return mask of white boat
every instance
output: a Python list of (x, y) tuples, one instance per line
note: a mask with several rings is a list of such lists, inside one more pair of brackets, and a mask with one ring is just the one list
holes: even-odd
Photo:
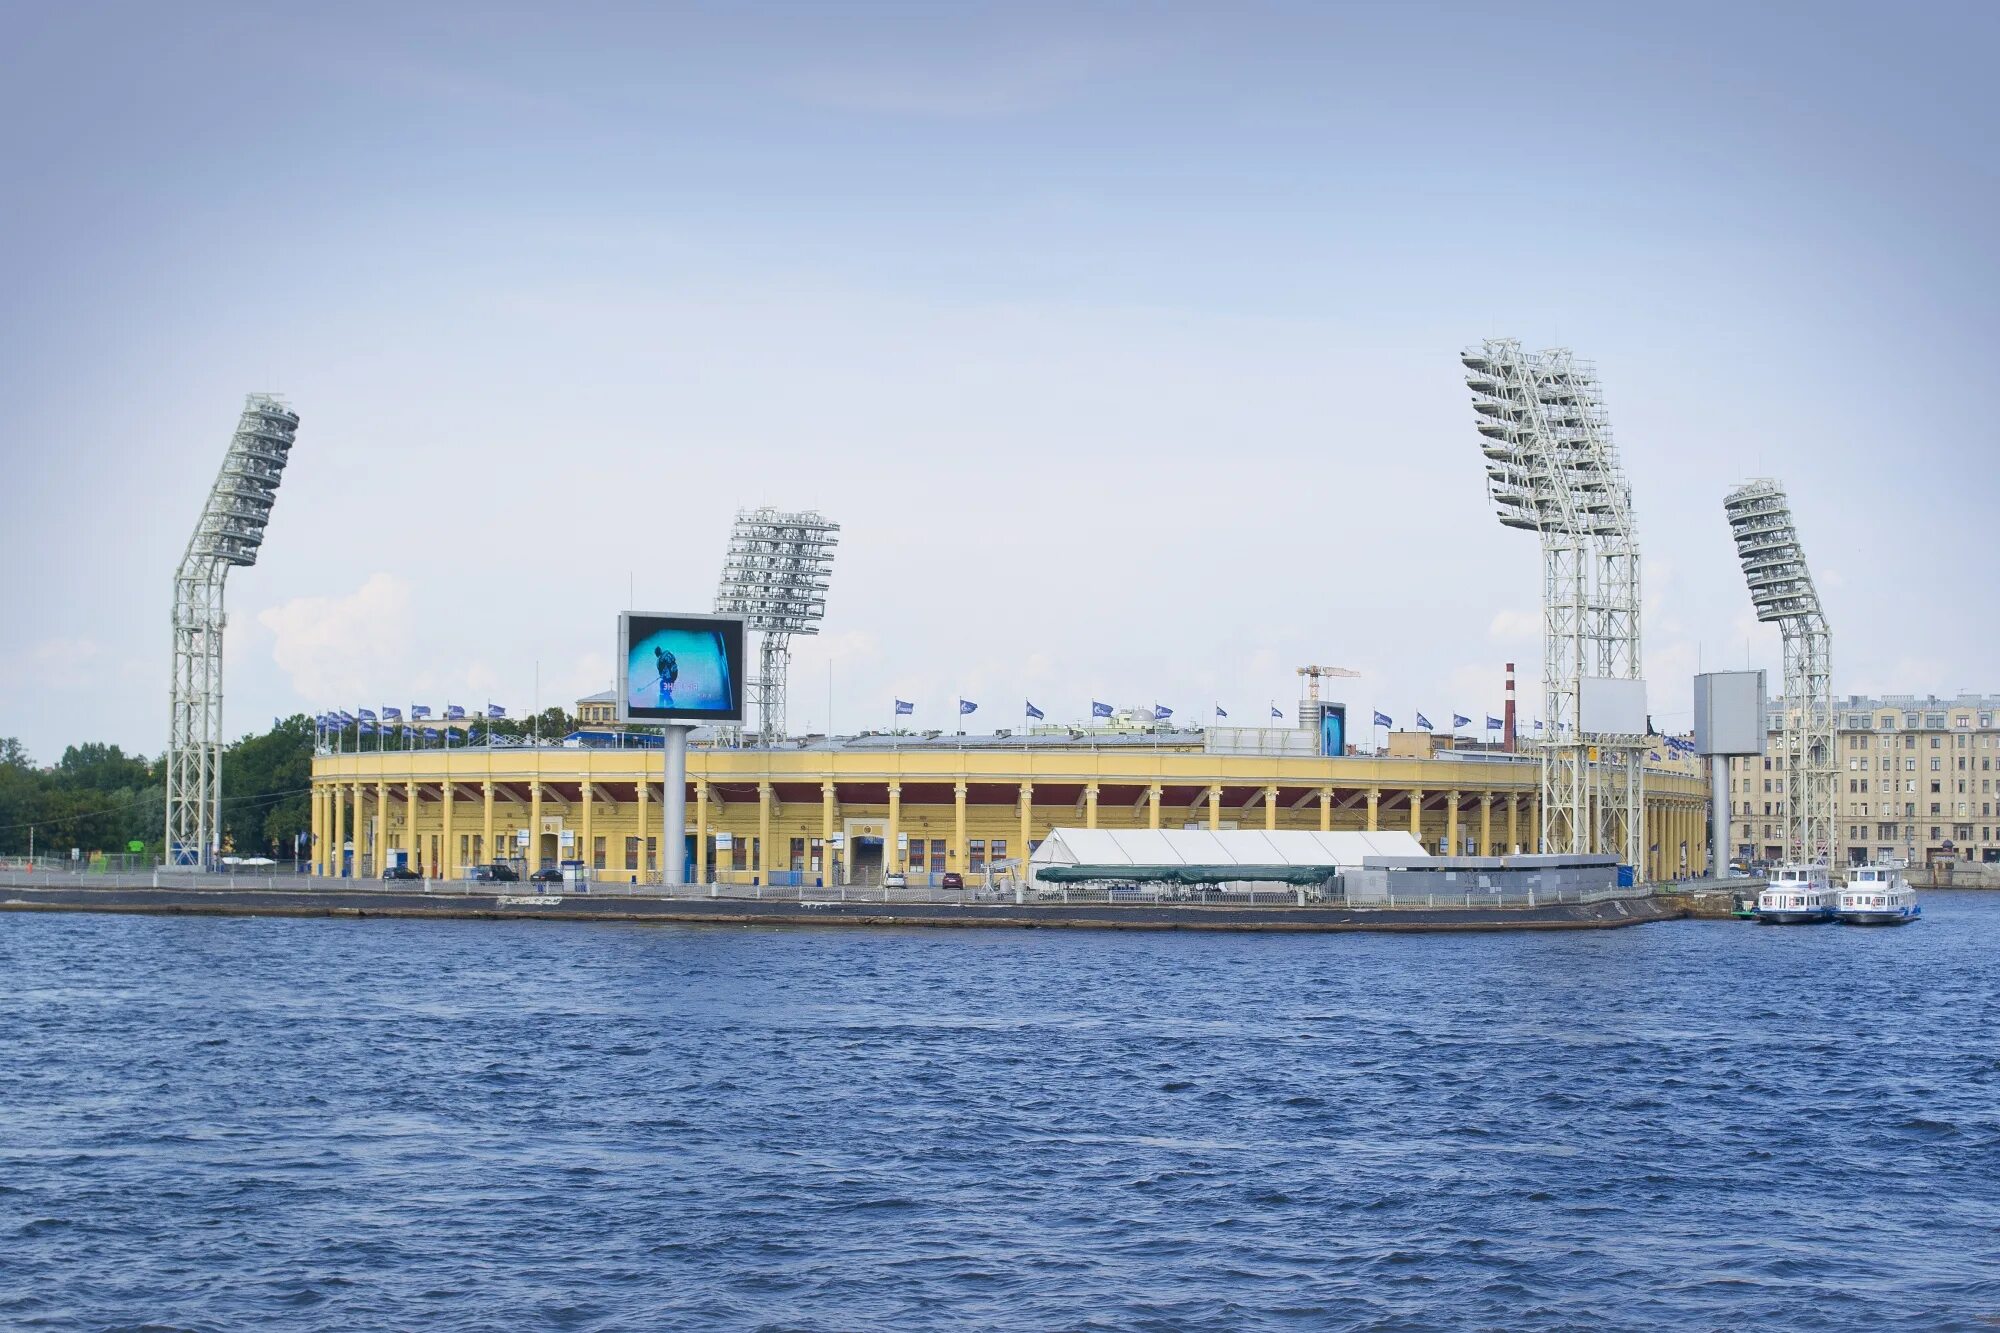
[(1903, 925), (1921, 918), (1921, 909), (1914, 892), (1907, 884), (1900, 868), (1894, 865), (1871, 864), (1854, 868), (1838, 896), (1836, 917), (1844, 925)]
[(1766, 887), (1759, 893), (1755, 916), (1761, 924), (1814, 924), (1832, 921), (1835, 915), (1835, 897), (1825, 867), (1819, 865), (1785, 864), (1774, 868), (1769, 874)]

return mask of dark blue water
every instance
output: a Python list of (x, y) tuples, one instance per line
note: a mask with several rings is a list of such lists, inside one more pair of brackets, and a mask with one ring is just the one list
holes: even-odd
[(569, 1328), (1993, 1328), (2000, 1310), (2000, 896), (1930, 894), (1921, 926), (1875, 931), (1682, 922), (1606, 933), (1474, 937), (1265, 937), (981, 931), (897, 932), (0, 914), (0, 1327)]

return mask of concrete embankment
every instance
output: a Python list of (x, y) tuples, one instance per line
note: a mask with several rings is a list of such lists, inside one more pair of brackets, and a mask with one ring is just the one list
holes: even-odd
[(1307, 906), (1141, 903), (888, 902), (813, 898), (676, 897), (594, 893), (479, 893), (351, 888), (121, 887), (21, 877), (0, 882), (0, 909), (19, 911), (77, 911), (237, 915), (579, 920), (764, 925), (983, 927), (1302, 932), (1445, 932), (1613, 928), (1682, 915), (1680, 907), (1650, 895), (1512, 909), (1442, 908), (1369, 909), (1322, 905)]

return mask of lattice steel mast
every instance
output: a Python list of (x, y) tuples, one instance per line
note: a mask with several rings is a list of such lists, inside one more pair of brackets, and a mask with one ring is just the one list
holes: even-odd
[(716, 613), (743, 615), (759, 639), (759, 673), (749, 684), (757, 707), (759, 733), (767, 746), (784, 737), (791, 636), (816, 633), (822, 620), (839, 526), (814, 511), (782, 512), (772, 508), (761, 508), (736, 515), (715, 605)]
[[(1608, 852), (1635, 866), (1644, 865), (1643, 735), (1586, 733), (1579, 715), (1580, 681), (1586, 676), (1641, 677), (1640, 565), (1629, 494), (1593, 369), (1562, 348), (1526, 354), (1515, 339), (1488, 340), (1462, 355), (1487, 465), (1488, 490), (1503, 525), (1538, 533), (1543, 557), (1543, 671), (1545, 730), (1539, 741), (1543, 838), (1547, 851), (1567, 853)], [(1600, 754), (1594, 770), (1588, 755), (1593, 746)]]
[(1779, 757), (1785, 788), (1787, 859), (1799, 863), (1830, 865), (1833, 853), (1836, 774), (1835, 733), (1830, 664), (1830, 632), (1801, 545), (1785, 491), (1775, 479), (1756, 479), (1740, 486), (1725, 498), (1724, 506), (1759, 621), (1778, 623), (1783, 643), (1782, 724)]
[(165, 858), (170, 865), (205, 865), (218, 851), (220, 836), (222, 721), (222, 652), (225, 580), (230, 567), (254, 565), (300, 419), (276, 397), (250, 394), (219, 473), (175, 575), (170, 726), (166, 757)]

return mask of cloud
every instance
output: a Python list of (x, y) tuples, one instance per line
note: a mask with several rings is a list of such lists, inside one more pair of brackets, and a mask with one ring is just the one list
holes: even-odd
[(130, 662), (105, 662), (101, 645), (88, 637), (57, 637), (39, 640), (0, 659), (0, 679), (50, 690), (93, 689), (102, 685), (105, 674), (129, 674)]
[(408, 580), (386, 573), (376, 573), (352, 593), (332, 597), (312, 596), (295, 598), (258, 613), (256, 622), (273, 637), (272, 656), (300, 698), (312, 706), (323, 706), (338, 700), (372, 697), (386, 690), (403, 688), (408, 678), (403, 670), (414, 621), (412, 587)]
[(1535, 612), (1504, 609), (1496, 613), (1489, 626), (1488, 637), (1498, 643), (1534, 643), (1539, 641), (1542, 627), (1540, 615)]

